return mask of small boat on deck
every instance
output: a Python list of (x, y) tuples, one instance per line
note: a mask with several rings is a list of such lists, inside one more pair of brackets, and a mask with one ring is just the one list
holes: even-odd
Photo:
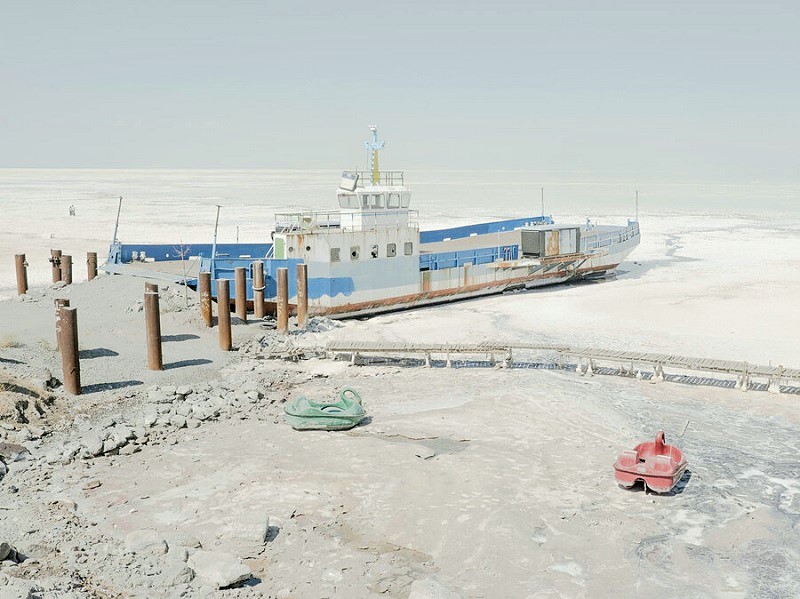
[(626, 450), (621, 453), (614, 464), (615, 476), (619, 485), (626, 488), (634, 486), (638, 481), (642, 481), (647, 489), (660, 493), (667, 493), (676, 485), (683, 476), (687, 468), (687, 463), (680, 449), (674, 446), (666, 444), (664, 432), (659, 430), (654, 441), (641, 443), (632, 450)]

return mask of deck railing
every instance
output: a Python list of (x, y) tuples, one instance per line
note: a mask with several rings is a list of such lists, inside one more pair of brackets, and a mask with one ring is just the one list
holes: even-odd
[(305, 211), (276, 214), (275, 231), (281, 233), (297, 231), (316, 231), (328, 229), (363, 230), (375, 230), (405, 226), (415, 229), (419, 229), (418, 216), (418, 211), (414, 210), (401, 209), (399, 210), (388, 210), (357, 212), (329, 211)]
[(622, 243), (635, 237), (639, 236), (640, 232), (638, 223), (632, 221), (624, 230), (605, 233), (599, 233), (593, 236), (584, 236), (581, 241), (584, 246), (583, 251), (603, 248)]
[[(378, 185), (396, 186), (404, 186), (404, 171), (380, 171), (379, 174)], [(356, 170), (358, 171), (345, 171), (346, 173), (359, 176), (358, 177), (356, 188), (361, 188), (371, 186), (373, 173), (369, 171)]]

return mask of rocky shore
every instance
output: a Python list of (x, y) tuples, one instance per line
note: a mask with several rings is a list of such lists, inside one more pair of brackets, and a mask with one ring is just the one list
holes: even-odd
[[(737, 391), (538, 370), (491, 368), (480, 364), (449, 369), (382, 365), (358, 366), (299, 349), (339, 338), (396, 339), (418, 334), (424, 325), (445, 335), (454, 317), (435, 311), (344, 323), (316, 320), (310, 332), (280, 338), (266, 322), (234, 325), (235, 352), (219, 352), (214, 331), (203, 328), (191, 295), (162, 289), (165, 371), (145, 370), (143, 318), (137, 307), (142, 282), (120, 277), (103, 277), (91, 283), (38, 291), (23, 300), (0, 302), (0, 323), (6, 339), (0, 351), (0, 598), (181, 597), (369, 597), (428, 598), (551, 596), (619, 596), (666, 591), (689, 596), (794, 596), (800, 588), (793, 564), (800, 554), (800, 474), (793, 456), (800, 420), (794, 396), (750, 393), (746, 404)], [(691, 474), (668, 496), (622, 491), (615, 485), (611, 465), (617, 453), (650, 436), (660, 427), (688, 456)], [(370, 419), (348, 432), (295, 432), (283, 420), (284, 405), (299, 395), (328, 400), (348, 385), (360, 390)], [(60, 387), (58, 354), (52, 346), (52, 299), (67, 294), (80, 313), (84, 395), (72, 397)]]

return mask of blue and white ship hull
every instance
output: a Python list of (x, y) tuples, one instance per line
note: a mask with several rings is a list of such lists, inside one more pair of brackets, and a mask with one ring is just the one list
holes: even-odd
[[(248, 300), (253, 300), (253, 264), (260, 260), (264, 265), (266, 303), (274, 307), (277, 293), (277, 269), (287, 267), (292, 274), (299, 263), (307, 266), (308, 314), (344, 318), (410, 308), (559, 283), (575, 279), (612, 273), (640, 242), (639, 224), (633, 220), (622, 226), (556, 225), (549, 216), (537, 216), (431, 231), (420, 232), (417, 212), (410, 209), (411, 192), (401, 172), (378, 172), (376, 161), (372, 173), (344, 172), (337, 191), (338, 210), (277, 214), (271, 244), (233, 245), (206, 247), (194, 252), (199, 271), (211, 272), (212, 295), (216, 296), (216, 278), (233, 279), (235, 267), (246, 267), (248, 275), (247, 288)], [(111, 272), (135, 271), (135, 257), (158, 263), (171, 261), (167, 246), (129, 246), (114, 243), (105, 269)], [(296, 304), (296, 280), (289, 274), (289, 303)], [(375, 137), (372, 146), (376, 154), (381, 146)], [(153, 268), (137, 274), (153, 273)]]

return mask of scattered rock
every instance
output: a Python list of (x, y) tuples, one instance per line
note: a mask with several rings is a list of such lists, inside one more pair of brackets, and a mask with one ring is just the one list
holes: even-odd
[(167, 560), (166, 564), (158, 578), (160, 584), (166, 587), (170, 587), (188, 583), (194, 578), (194, 571), (182, 561), (174, 560)]
[(92, 480), (88, 481), (82, 486), (83, 491), (84, 490), (90, 490), (98, 488), (102, 485), (102, 481), (95, 479)]
[(143, 552), (158, 554), (164, 554), (168, 551), (168, 546), (166, 542), (155, 530), (149, 529), (143, 529), (130, 532), (125, 539), (125, 548), (130, 551)]
[(198, 576), (208, 583), (219, 589), (230, 587), (249, 579), (252, 575), (250, 569), (237, 557), (226, 553), (214, 551), (197, 551), (189, 557), (188, 563)]
[(16, 549), (7, 543), (3, 542), (4, 543), (0, 543), (0, 562), (5, 561), (10, 561), (16, 563), (21, 563), (23, 559)]
[(92, 456), (98, 456), (102, 454), (104, 449), (104, 440), (99, 434), (94, 433), (87, 436), (83, 439), (82, 444)]
[(2, 576), (0, 579), (0, 599), (31, 599), (34, 595), (34, 588), (30, 581), (18, 578)]
[(19, 461), (23, 460), (30, 456), (29, 450), (24, 446), (12, 443), (0, 442), (0, 459), (8, 463)]
[(407, 599), (462, 599), (461, 595), (445, 586), (438, 581), (432, 578), (425, 578), (413, 582), (410, 586), (410, 592)]
[(193, 388), (187, 385), (183, 385), (185, 386), (180, 386), (176, 388), (175, 394), (179, 396), (185, 397), (190, 395), (194, 392)]
[(52, 503), (57, 507), (64, 509), (68, 511), (73, 512), (77, 511), (77, 504), (75, 501), (68, 499), (58, 499)]
[(202, 547), (201, 542), (196, 537), (180, 532), (176, 532), (165, 535), (170, 546), (177, 546), (194, 549), (198, 549)]

